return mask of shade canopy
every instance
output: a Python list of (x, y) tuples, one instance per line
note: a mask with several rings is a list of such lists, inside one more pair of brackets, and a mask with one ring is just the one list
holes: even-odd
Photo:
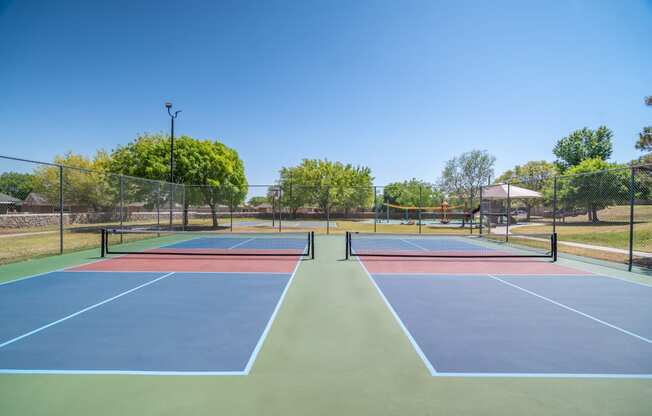
[(484, 187), (482, 190), (482, 199), (497, 200), (507, 199), (508, 195), (510, 199), (527, 199), (542, 198), (542, 193), (513, 185), (500, 184)]

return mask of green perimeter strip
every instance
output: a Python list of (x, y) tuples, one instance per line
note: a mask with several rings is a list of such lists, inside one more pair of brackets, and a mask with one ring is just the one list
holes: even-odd
[(303, 261), (267, 338), (249, 376), (188, 377), (36, 375), (0, 375), (0, 415), (178, 415), (182, 414), (203, 415), (400, 415), (652, 415), (652, 384), (651, 380), (474, 378), (432, 378), (356, 260), (343, 261), (342, 236), (317, 236), (319, 253), (316, 260)]

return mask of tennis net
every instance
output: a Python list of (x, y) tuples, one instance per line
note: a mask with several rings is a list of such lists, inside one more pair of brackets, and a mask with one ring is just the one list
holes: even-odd
[(222, 256), (297, 256), (314, 258), (314, 232), (294, 233), (280, 233), (276, 232), (262, 233), (225, 233), (193, 231), (166, 231), (142, 229), (102, 229), (101, 234), (101, 256), (133, 254), (158, 255)]
[(516, 257), (549, 258), (556, 262), (557, 254), (557, 241), (556, 234), (512, 234), (508, 235), (466, 234), (386, 234), (346, 232), (346, 259), (351, 256), (400, 257), (468, 258), (504, 258)]

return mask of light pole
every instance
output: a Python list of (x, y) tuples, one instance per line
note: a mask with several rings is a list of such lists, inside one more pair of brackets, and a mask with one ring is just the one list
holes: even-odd
[(173, 112), (171, 110), (172, 106), (172, 102), (166, 102), (165, 106), (169, 115), (171, 119), (171, 127), (170, 156), (170, 216), (169, 220), (170, 228), (171, 230), (173, 227), (174, 203), (174, 138), (174, 122), (181, 110)]
[(171, 135), (170, 149), (170, 183), (174, 183), (174, 126), (175, 120), (178, 116), (178, 114), (182, 111), (180, 110), (173, 112), (171, 111), (172, 107), (172, 103), (166, 101), (165, 106), (169, 115), (171, 119), (171, 130), (170, 137)]

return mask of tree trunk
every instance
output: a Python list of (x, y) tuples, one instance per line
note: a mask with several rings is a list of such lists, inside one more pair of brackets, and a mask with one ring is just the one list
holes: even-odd
[(219, 227), (217, 215), (216, 208), (215, 204), (209, 204), (209, 206), (211, 210), (212, 222), (212, 226), (215, 228)]
[(597, 206), (593, 204), (592, 204), (591, 208), (592, 214), (592, 221), (594, 224), (599, 223), (599, 220), (597, 212)]

